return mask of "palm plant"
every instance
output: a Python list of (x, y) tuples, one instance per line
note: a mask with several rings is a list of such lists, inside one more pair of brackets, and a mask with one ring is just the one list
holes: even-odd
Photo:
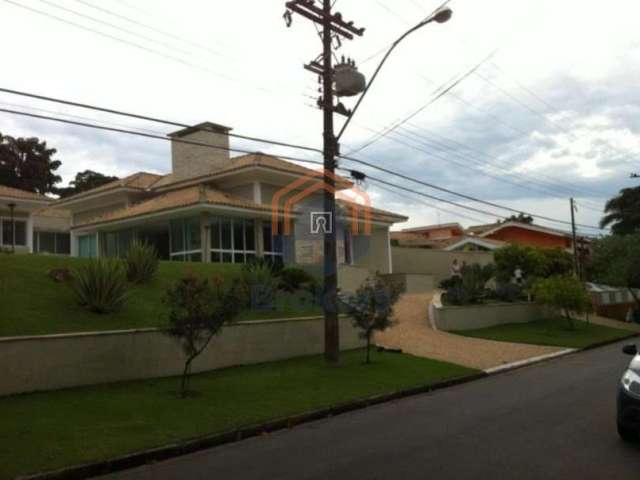
[(611, 226), (613, 234), (624, 235), (640, 232), (640, 186), (638, 187), (622, 189), (619, 195), (608, 200), (605, 206), (606, 215), (600, 220), (600, 228)]

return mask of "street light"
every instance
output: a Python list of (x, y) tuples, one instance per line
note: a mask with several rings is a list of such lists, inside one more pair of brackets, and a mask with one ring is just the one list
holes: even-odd
[(336, 138), (336, 142), (338, 142), (342, 136), (354, 115), (378, 74), (380, 70), (385, 63), (387, 59), (399, 43), (401, 43), (407, 36), (428, 24), (435, 21), (437, 23), (444, 23), (451, 19), (453, 13), (450, 7), (445, 6), (436, 10), (428, 17), (410, 29), (397, 39), (391, 46), (377, 67), (354, 107), (347, 118)]

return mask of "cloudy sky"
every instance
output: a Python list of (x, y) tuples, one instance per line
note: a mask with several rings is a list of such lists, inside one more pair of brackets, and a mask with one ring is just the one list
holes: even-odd
[[(640, 170), (640, 89), (640, 42), (637, 31), (640, 4), (626, 0), (518, 0), (452, 0), (453, 18), (446, 24), (431, 24), (409, 37), (391, 56), (343, 138), (342, 153), (357, 150), (356, 157), (430, 183), (519, 210), (568, 221), (570, 196), (577, 198), (579, 224), (597, 225), (604, 201), (622, 188), (635, 185), (628, 173)], [(231, 126), (238, 133), (320, 147), (322, 113), (314, 107), (318, 79), (301, 67), (320, 52), (320, 41), (311, 22), (295, 16), (291, 29), (284, 26), (284, 0), (101, 0), (0, 0), (3, 66), (0, 87), (22, 90), (190, 123), (207, 120)], [(80, 170), (89, 169), (120, 176), (139, 171), (167, 172), (170, 166), (169, 143), (31, 119), (0, 113), (0, 132), (16, 136), (39, 136), (57, 149), (65, 184)], [(387, 45), (440, 4), (433, 0), (337, 0), (335, 9), (367, 30), (362, 38), (345, 42), (337, 54), (354, 57), (362, 72), (370, 76)], [(408, 214), (411, 219), (402, 228), (429, 223), (458, 221), (466, 225), (491, 221), (510, 212), (480, 205), (375, 171), (367, 172), (398, 185), (488, 211), (473, 212), (371, 182), (364, 185), (377, 207)], [(173, 128), (0, 93), (1, 107), (165, 134)], [(234, 147), (319, 160), (314, 154), (256, 143), (232, 141)], [(450, 92), (436, 99), (437, 93), (478, 65), (478, 69), (461, 80)], [(343, 167), (363, 169), (344, 160)], [(567, 226), (539, 221), (559, 229)]]

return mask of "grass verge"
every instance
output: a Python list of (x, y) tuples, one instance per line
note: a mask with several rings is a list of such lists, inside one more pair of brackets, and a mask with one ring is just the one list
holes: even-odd
[(340, 367), (327, 367), (320, 355), (258, 365), (230, 368), (194, 376), (190, 385), (199, 395), (181, 399), (178, 395), (178, 378), (131, 382), (0, 398), (0, 479), (77, 464), (98, 461), (207, 434), (221, 432), (372, 396), (478, 373), (474, 370), (457, 365), (400, 354), (373, 352), (373, 365), (363, 365), (364, 351), (358, 350), (343, 353)]
[(481, 329), (450, 332), (460, 335), (491, 340), (518, 343), (575, 348), (583, 348), (593, 345), (630, 336), (631, 331), (580, 321), (575, 321), (575, 329), (569, 329), (565, 318), (554, 318), (550, 320), (524, 323), (500, 325)]
[[(230, 279), (240, 274), (240, 265), (203, 263), (161, 262), (155, 279), (150, 284), (130, 287), (128, 300), (121, 311), (106, 315), (95, 314), (79, 306), (69, 285), (64, 283), (57, 283), (46, 275), (49, 270), (55, 268), (76, 268), (86, 260), (78, 258), (37, 255), (0, 255), (0, 336), (32, 335), (158, 327), (166, 326), (166, 309), (161, 300), (167, 287), (189, 271), (199, 275), (210, 277), (217, 275)], [(319, 315), (322, 311), (307, 295), (278, 292), (274, 308), (267, 310), (245, 311), (239, 320), (250, 320)]]

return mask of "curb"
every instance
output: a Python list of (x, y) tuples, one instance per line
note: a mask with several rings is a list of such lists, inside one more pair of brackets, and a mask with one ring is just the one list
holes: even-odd
[(20, 480), (77, 480), (104, 475), (136, 467), (235, 442), (260, 435), (294, 427), (306, 423), (323, 419), (391, 401), (426, 393), (462, 384), (573, 354), (601, 347), (627, 339), (638, 337), (640, 333), (634, 333), (624, 337), (597, 343), (581, 349), (568, 349), (553, 353), (491, 368), (474, 374), (371, 397), (313, 411), (270, 421), (261, 424), (193, 439), (94, 463), (73, 466), (52, 471), (17, 477)]

